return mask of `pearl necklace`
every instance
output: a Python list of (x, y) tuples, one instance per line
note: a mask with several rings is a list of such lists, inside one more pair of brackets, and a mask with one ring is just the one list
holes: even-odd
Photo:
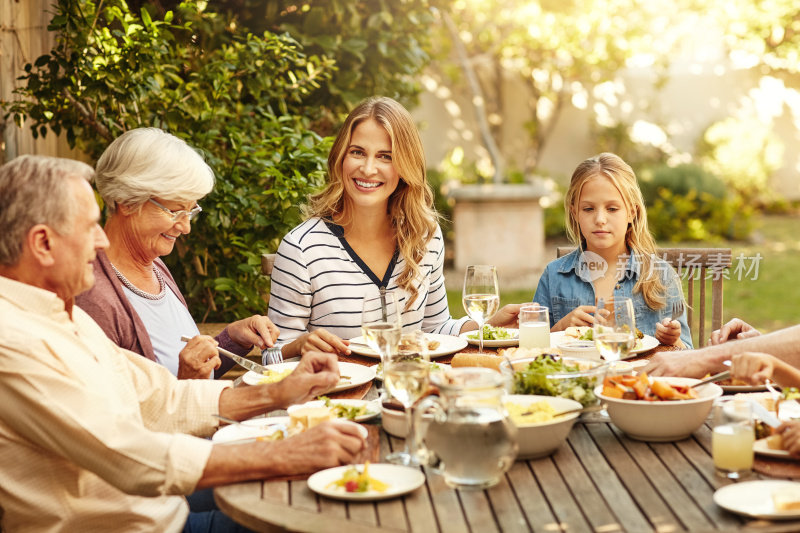
[(123, 284), (127, 288), (136, 295), (149, 300), (161, 300), (166, 294), (166, 285), (164, 281), (163, 276), (159, 270), (153, 265), (153, 270), (159, 283), (159, 294), (152, 294), (144, 291), (135, 286), (112, 264), (111, 265), (113, 270), (118, 278)]

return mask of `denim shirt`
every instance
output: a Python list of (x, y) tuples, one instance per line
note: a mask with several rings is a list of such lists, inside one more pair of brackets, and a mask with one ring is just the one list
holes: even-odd
[[(539, 282), (533, 301), (550, 308), (551, 327), (577, 307), (583, 305), (595, 306), (596, 298), (593, 284), (579, 277), (578, 273), (581, 251), (575, 250), (567, 255), (553, 261), (548, 264)], [(630, 254), (622, 277), (614, 287), (614, 298), (631, 298), (634, 306), (636, 326), (645, 334), (655, 336), (656, 324), (664, 318), (671, 316), (672, 303), (682, 300), (682, 291), (680, 281), (677, 274), (668, 262), (655, 258), (653, 265), (654, 272), (661, 274), (662, 282), (666, 288), (666, 305), (663, 309), (654, 310), (649, 308), (640, 292), (634, 293), (634, 288), (638, 279), (639, 261)], [(681, 339), (688, 349), (693, 347), (690, 331), (687, 322), (686, 310), (678, 320), (681, 326)]]

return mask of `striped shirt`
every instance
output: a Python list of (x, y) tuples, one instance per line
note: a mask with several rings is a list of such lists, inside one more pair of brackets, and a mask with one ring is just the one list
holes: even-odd
[[(268, 316), (280, 330), (279, 344), (290, 342), (305, 332), (323, 328), (343, 339), (349, 339), (360, 335), (362, 305), (363, 297), (368, 290), (374, 291), (376, 286), (396, 291), (401, 310), (405, 308), (409, 294), (397, 286), (397, 279), (405, 267), (405, 260), (396, 252), (383, 279), (378, 279), (350, 247), (344, 238), (342, 228), (318, 218), (311, 218), (295, 228), (285, 236), (279, 247), (273, 269)], [(457, 320), (450, 316), (443, 276), (444, 244), (439, 226), (428, 244), (428, 249), (420, 264), (421, 276), (414, 282), (420, 291), (411, 306), (401, 314), (404, 329), (421, 328), (424, 332), (458, 335), (467, 317)]]

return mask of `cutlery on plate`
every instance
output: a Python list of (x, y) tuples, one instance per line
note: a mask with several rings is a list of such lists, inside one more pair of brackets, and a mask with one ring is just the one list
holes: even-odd
[[(220, 347), (217, 347), (219, 353), (227, 356), (243, 367), (247, 369), (263, 375), (268, 374), (269, 369), (265, 366), (254, 362), (246, 358), (226, 350)], [(181, 336), (181, 341), (188, 342), (191, 338), (187, 336)]]
[[(218, 414), (212, 414), (212, 416), (222, 421), (232, 425), (238, 425), (246, 428), (255, 429), (260, 429), (267, 428), (272, 426), (285, 425), (280, 422), (266, 423), (257, 426), (253, 425), (244, 424), (241, 422), (231, 418)], [(269, 419), (265, 418), (263, 419), (266, 421)]]
[(771, 427), (776, 428), (780, 426), (781, 424), (780, 420), (757, 401), (754, 398), (749, 400), (754, 415), (763, 422)]
[(722, 380), (729, 379), (731, 374), (729, 369), (727, 370), (711, 376), (701, 381), (690, 386), (692, 388), (696, 388), (703, 385), (713, 382)]

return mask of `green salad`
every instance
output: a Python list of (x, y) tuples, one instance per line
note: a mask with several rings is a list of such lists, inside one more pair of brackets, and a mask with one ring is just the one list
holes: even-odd
[(351, 420), (355, 420), (356, 417), (368, 414), (366, 406), (350, 406), (339, 403), (333, 403), (330, 398), (323, 396), (319, 396), (318, 399), (323, 401), (326, 407), (330, 408), (333, 414), (338, 418), (342, 418)]
[(581, 369), (576, 365), (564, 362), (549, 355), (545, 354), (530, 362), (527, 368), (515, 371), (513, 382), (513, 394), (536, 394), (562, 397), (575, 400), (586, 406), (596, 403), (597, 399), (593, 391), (596, 378), (577, 374), (574, 378), (566, 377), (551, 379), (547, 375), (581, 373)]
[[(513, 339), (517, 338), (505, 328), (499, 327), (494, 327), (487, 324), (483, 326), (483, 340), (500, 340)], [(479, 334), (477, 331), (466, 336), (471, 339), (479, 340)]]

